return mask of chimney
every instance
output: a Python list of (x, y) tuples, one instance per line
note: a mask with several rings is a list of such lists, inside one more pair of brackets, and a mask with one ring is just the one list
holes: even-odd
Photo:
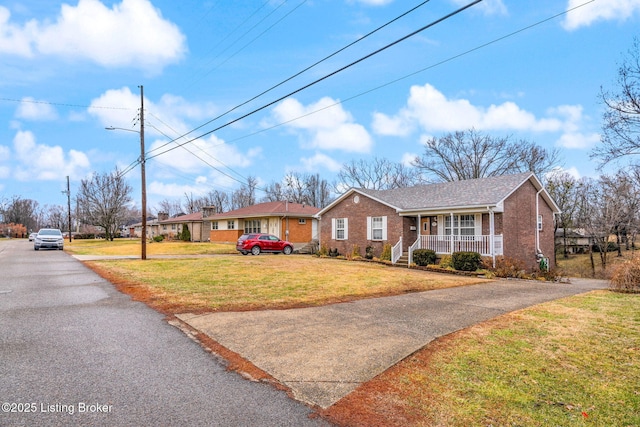
[(163, 221), (169, 219), (169, 214), (165, 212), (158, 212), (158, 221)]

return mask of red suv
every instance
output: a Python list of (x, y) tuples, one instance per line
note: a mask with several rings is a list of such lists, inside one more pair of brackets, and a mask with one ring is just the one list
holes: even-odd
[(275, 236), (270, 234), (250, 233), (252, 234), (243, 234), (237, 241), (236, 249), (244, 255), (246, 255), (250, 252), (254, 255), (258, 255), (262, 252), (283, 253), (287, 255), (291, 254), (293, 251), (293, 246), (290, 242), (282, 240)]

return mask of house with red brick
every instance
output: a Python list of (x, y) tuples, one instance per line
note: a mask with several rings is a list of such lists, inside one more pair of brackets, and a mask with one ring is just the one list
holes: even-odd
[(204, 219), (210, 224), (209, 236), (211, 242), (235, 242), (244, 233), (268, 233), (290, 242), (297, 248), (318, 240), (318, 221), (314, 216), (319, 212), (318, 208), (304, 204), (295, 203), (284, 201), (275, 201), (256, 204), (248, 207), (222, 213), (215, 213), (215, 207), (203, 208)]
[(529, 172), (511, 175), (425, 185), (389, 190), (375, 190), (352, 188), (318, 213), (320, 220), (320, 245), (330, 249), (337, 248), (341, 254), (351, 254), (355, 245), (364, 256), (367, 247), (371, 247), (374, 256), (380, 256), (385, 244), (392, 244), (392, 262), (412, 262), (412, 252), (417, 249), (431, 249), (440, 255), (461, 251), (472, 251), (494, 260), (501, 256), (521, 260), (529, 271), (539, 266), (540, 257), (546, 257), (550, 268), (554, 268), (554, 215), (561, 211), (535, 175)]

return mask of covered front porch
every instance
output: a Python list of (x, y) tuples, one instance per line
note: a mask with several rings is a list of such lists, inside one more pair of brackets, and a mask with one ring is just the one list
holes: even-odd
[(503, 254), (503, 235), (496, 232), (496, 214), (494, 209), (488, 207), (484, 212), (473, 212), (419, 213), (410, 219), (416, 223), (417, 238), (408, 247), (405, 252), (403, 243), (401, 237), (399, 242), (392, 248), (392, 263), (396, 263), (403, 257), (402, 263), (406, 259), (410, 266), (413, 262), (413, 252), (418, 249), (429, 249), (440, 255), (452, 254), (459, 251), (476, 252), (485, 257), (492, 257), (495, 263), (495, 257)]

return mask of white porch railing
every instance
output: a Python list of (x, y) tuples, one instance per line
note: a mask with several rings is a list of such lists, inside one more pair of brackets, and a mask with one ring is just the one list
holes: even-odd
[(391, 260), (394, 265), (402, 256), (403, 254), (403, 247), (402, 242), (403, 240), (401, 235), (399, 241), (396, 245), (395, 244), (392, 248), (391, 253)]
[[(477, 252), (484, 256), (491, 256), (491, 244), (492, 236), (488, 235), (473, 236), (443, 235), (421, 235), (409, 249), (409, 263), (412, 262), (413, 251), (417, 249), (429, 249), (433, 250), (438, 254), (449, 254), (460, 251)], [(498, 256), (503, 255), (503, 235), (494, 235), (493, 239), (494, 255)]]

